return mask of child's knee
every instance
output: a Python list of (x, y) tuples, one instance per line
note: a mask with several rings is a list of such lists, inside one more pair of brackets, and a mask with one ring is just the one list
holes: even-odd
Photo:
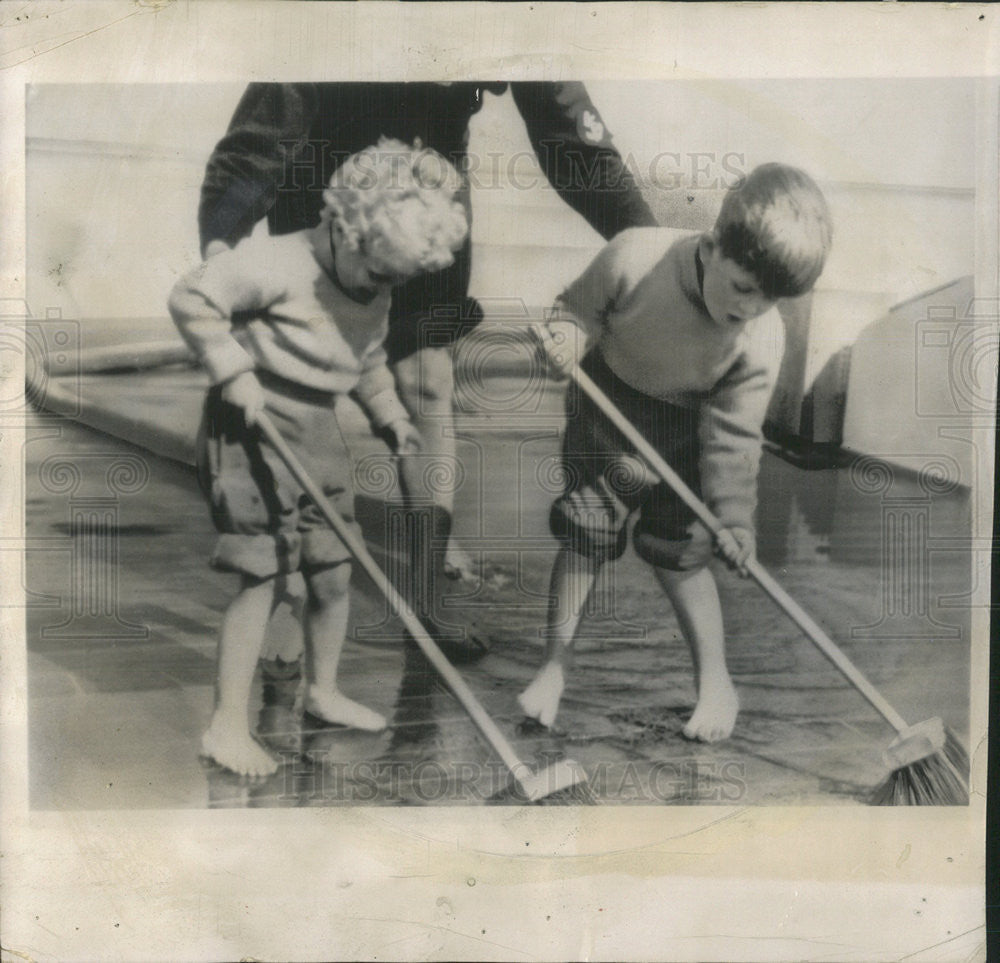
[(601, 562), (614, 561), (623, 554), (626, 544), (627, 534), (624, 519), (619, 517), (612, 507), (595, 497), (589, 499), (584, 491), (574, 491), (558, 499), (552, 506), (549, 521), (552, 534), (578, 555)]
[(276, 602), (281, 601), (284, 597), (287, 591), (289, 576), (285, 573), (278, 573), (261, 576), (244, 571), (240, 573), (241, 579), (241, 590), (246, 591), (264, 591), (265, 587), (273, 596)]
[(291, 573), (299, 567), (301, 555), (301, 539), (298, 533), (291, 532), (276, 534), (249, 534), (221, 533), (218, 539), (211, 560), (211, 566), (218, 570), (238, 573), (246, 579), (255, 580), (266, 580)]
[(450, 412), (454, 385), (452, 352), (446, 347), (422, 348), (396, 364), (394, 370), (399, 394), (415, 418), (446, 408)]
[(322, 606), (338, 601), (346, 596), (349, 591), (351, 576), (351, 566), (349, 562), (344, 561), (328, 566), (307, 571), (305, 575), (310, 597)]
[[(309, 528), (301, 534), (302, 545), (301, 550), (301, 569), (307, 579), (310, 572), (332, 567), (351, 559), (351, 553), (339, 536), (330, 527)], [(352, 519), (344, 518), (346, 512), (342, 512), (342, 520), (358, 541), (362, 538), (360, 526)]]

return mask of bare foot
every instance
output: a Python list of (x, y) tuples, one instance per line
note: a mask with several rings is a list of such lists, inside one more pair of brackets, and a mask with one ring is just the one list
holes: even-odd
[(738, 696), (731, 682), (727, 678), (719, 681), (702, 680), (699, 687), (699, 697), (695, 710), (683, 731), (684, 736), (689, 739), (711, 743), (723, 740), (730, 736), (734, 728), (739, 708)]
[(304, 710), (330, 724), (347, 726), (368, 731), (380, 731), (386, 727), (387, 722), (384, 716), (350, 699), (338, 691), (331, 692), (310, 686), (304, 702)]
[(472, 560), (471, 556), (452, 539), (449, 540), (443, 564), (445, 576), (453, 580), (461, 580), (475, 585), (479, 583), (480, 577), (477, 564)]
[(547, 727), (551, 727), (555, 720), (564, 686), (564, 675), (562, 667), (556, 662), (548, 662), (538, 673), (526, 690), (518, 698), (518, 702), (525, 714)]
[(246, 722), (231, 721), (216, 714), (202, 738), (202, 754), (222, 766), (238, 774), (256, 778), (262, 778), (273, 774), (278, 769), (278, 763), (249, 733)]

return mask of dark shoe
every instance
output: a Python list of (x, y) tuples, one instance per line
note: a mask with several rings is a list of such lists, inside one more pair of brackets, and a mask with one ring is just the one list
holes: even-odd
[(441, 640), (438, 644), (441, 650), (448, 660), (454, 664), (472, 664), (477, 662), (487, 655), (489, 651), (488, 647), (479, 639), (475, 637), (461, 639), (459, 638)]
[(278, 682), (298, 680), (301, 676), (302, 666), (301, 657), (287, 662), (279, 656), (272, 659), (263, 658), (259, 660), (262, 676), (265, 680)]
[[(467, 632), (464, 637), (445, 635), (440, 628), (432, 625), (427, 625), (428, 631), (433, 640), (449, 662), (458, 665), (467, 665), (477, 662), (487, 655), (489, 651), (488, 645), (473, 632)], [(419, 648), (408, 631), (404, 636), (406, 644)]]

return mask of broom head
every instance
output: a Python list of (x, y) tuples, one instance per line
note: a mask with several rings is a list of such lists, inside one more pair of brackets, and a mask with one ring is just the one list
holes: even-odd
[(883, 755), (885, 765), (893, 770), (888, 778), (871, 796), (872, 805), (967, 805), (969, 801), (968, 777), (969, 761), (967, 753), (954, 734), (947, 730), (940, 718), (934, 718), (902, 730)]
[(526, 765), (512, 773), (506, 786), (487, 800), (488, 805), (512, 804), (561, 805), (598, 805), (598, 797), (590, 785), (586, 770), (577, 762), (570, 759), (562, 759), (533, 774)]

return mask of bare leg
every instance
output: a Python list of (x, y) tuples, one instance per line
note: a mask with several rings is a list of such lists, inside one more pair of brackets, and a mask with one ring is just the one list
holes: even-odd
[[(424, 440), (422, 453), (401, 459), (400, 476), (408, 510), (427, 517), (417, 519), (415, 535), (405, 549), (408, 565), (404, 594), (411, 606), (435, 637), (445, 656), (455, 663), (472, 663), (487, 654), (488, 648), (474, 632), (446, 624), (434, 614), (446, 580), (460, 574), (474, 573), (474, 566), (462, 559), (451, 536), (454, 489), (452, 485), (438, 483), (451, 472), (455, 457), (455, 441), (453, 437), (452, 395), (453, 389), (452, 354), (450, 348), (424, 348), (396, 363), (394, 368), (399, 393)], [(445, 467), (442, 472), (426, 471), (435, 461)], [(448, 546), (444, 553), (437, 550), (438, 543)]]
[(538, 720), (542, 725), (551, 726), (555, 719), (564, 686), (565, 671), (584, 606), (593, 587), (600, 563), (582, 556), (563, 546), (556, 557), (551, 576), (545, 662), (529, 686), (517, 699), (525, 714)]
[[(399, 394), (423, 440), (423, 451), (415, 458), (403, 458), (400, 469), (407, 499), (419, 503), (431, 503), (445, 511), (450, 519), (454, 509), (454, 486), (441, 481), (449, 475), (456, 456), (452, 407), (454, 383), (452, 350), (448, 347), (426, 347), (397, 362), (394, 367)], [(474, 580), (478, 577), (472, 560), (450, 533), (444, 558), (436, 562), (435, 575)], [(443, 471), (427, 473), (425, 469), (436, 460), (446, 466)]]
[(211, 722), (202, 739), (202, 753), (223, 766), (237, 773), (256, 777), (269, 775), (277, 770), (277, 762), (250, 735), (248, 717), (250, 692), (268, 621), (283, 590), (278, 579), (259, 581), (244, 577), (239, 592), (230, 604), (225, 614), (219, 640), (216, 697), (216, 705)]
[(304, 582), (300, 573), (294, 572), (286, 580), (286, 586), (276, 603), (274, 615), (266, 637), (261, 657), (262, 670), (266, 678), (283, 679), (295, 674), (297, 664), (303, 653), (302, 623), (306, 592)]
[(687, 738), (713, 742), (728, 738), (734, 727), (739, 707), (738, 697), (726, 667), (724, 632), (720, 601), (714, 577), (707, 568), (692, 572), (676, 572), (654, 566), (654, 571), (675, 609), (681, 629), (691, 649), (696, 674), (698, 701), (694, 712), (683, 731)]
[(328, 723), (375, 731), (385, 728), (386, 721), (384, 717), (342, 694), (337, 687), (337, 673), (348, 624), (351, 565), (346, 562), (311, 574), (307, 578), (308, 594), (305, 608), (304, 629), (307, 657), (307, 687), (304, 706), (307, 711)]

